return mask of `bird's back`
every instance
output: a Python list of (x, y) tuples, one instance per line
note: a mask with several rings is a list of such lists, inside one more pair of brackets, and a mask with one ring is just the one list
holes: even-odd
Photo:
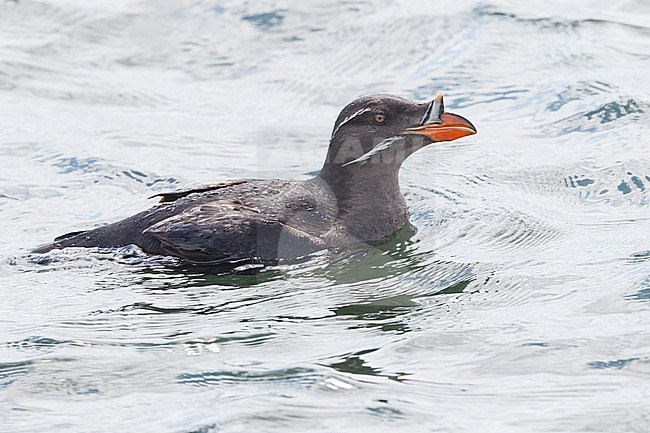
[(235, 260), (242, 258), (268, 256), (262, 258), (271, 259), (285, 256), (298, 255), (327, 247), (319, 238), (331, 228), (337, 216), (336, 200), (325, 184), (312, 179), (303, 181), (274, 180), (239, 180), (158, 195), (162, 202), (147, 210), (120, 221), (87, 231), (73, 233), (59, 237), (53, 243), (37, 248), (34, 252), (46, 252), (52, 249), (70, 247), (117, 247), (134, 244), (151, 254), (175, 255), (198, 261), (211, 261), (225, 258)]

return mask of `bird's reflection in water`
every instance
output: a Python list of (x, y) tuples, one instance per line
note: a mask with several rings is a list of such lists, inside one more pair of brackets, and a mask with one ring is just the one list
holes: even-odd
[[(339, 292), (338, 298), (347, 301), (333, 305), (321, 305), (331, 314), (302, 317), (281, 311), (275, 317), (281, 320), (318, 320), (333, 316), (350, 322), (350, 329), (375, 328), (385, 332), (401, 334), (410, 331), (404, 316), (419, 309), (423, 298), (447, 294), (462, 293), (475, 278), (476, 272), (472, 264), (433, 260), (431, 251), (422, 251), (414, 237), (416, 229), (408, 224), (387, 242), (377, 246), (364, 244), (342, 251), (320, 252), (301, 261), (267, 266), (253, 266), (238, 264), (239, 270), (216, 268), (207, 264), (196, 265), (167, 258), (155, 257), (144, 254), (136, 246), (94, 252), (93, 266), (100, 268), (107, 266), (121, 271), (113, 273), (110, 280), (102, 281), (101, 290), (122, 287), (126, 284), (133, 288), (145, 288), (141, 293), (154, 295), (162, 291), (180, 291), (199, 288), (210, 294), (224, 290), (241, 291), (277, 281), (309, 279), (311, 289)], [(225, 294), (215, 306), (213, 297), (208, 304), (179, 306), (162, 310), (146, 300), (126, 307), (161, 313), (186, 312), (207, 315), (226, 311), (233, 306), (264, 301), (265, 297), (278, 295), (255, 290), (255, 293), (242, 293), (231, 300)], [(388, 290), (367, 290), (369, 281), (381, 283)], [(88, 249), (83, 249), (79, 262), (88, 265)], [(59, 262), (69, 268), (72, 262), (69, 255)], [(391, 288), (399, 283), (403, 293), (396, 295)], [(57, 267), (56, 254), (46, 266)], [(286, 290), (291, 291), (293, 286), (288, 284)]]
[[(268, 266), (252, 266), (226, 271), (205, 265), (199, 266), (168, 259), (148, 256), (135, 247), (96, 251), (92, 267), (118, 269), (112, 279), (103, 281), (101, 290), (129, 286), (148, 298), (119, 308), (96, 311), (95, 314), (119, 314), (220, 315), (238, 309), (244, 310), (255, 304), (271, 301), (278, 295), (276, 282), (309, 279), (311, 284), (299, 284), (302, 288), (309, 286), (314, 290), (313, 302), (315, 314), (293, 314), (291, 308), (258, 316), (254, 314), (240, 319), (240, 323), (309, 322), (336, 321), (345, 323), (348, 329), (366, 329), (394, 335), (404, 334), (412, 331), (409, 318), (423, 310), (423, 299), (439, 297), (441, 309), (449, 300), (443, 295), (462, 294), (476, 278), (477, 273), (473, 265), (432, 259), (432, 251), (424, 251), (414, 237), (416, 231), (410, 224), (383, 245), (361, 245), (342, 251), (321, 252), (302, 261)], [(396, 381), (408, 380), (410, 372), (388, 370), (376, 364), (371, 355), (381, 347), (370, 347), (359, 351), (351, 352), (320, 360), (317, 364), (334, 370), (339, 374), (385, 378)], [(274, 333), (270, 330), (262, 336), (245, 334), (217, 335), (214, 340), (228, 345), (239, 338), (246, 344), (263, 339), (273, 339)], [(159, 292), (179, 292), (189, 290), (188, 302), (174, 305), (159, 305)], [(339, 292), (333, 298), (319, 297), (317, 291)], [(79, 258), (80, 266), (88, 265), (88, 249)], [(293, 285), (287, 283), (285, 295), (290, 298)], [(232, 295), (213, 296), (220, 291), (233, 291)], [(403, 292), (395, 296), (394, 286), (400, 284)], [(69, 268), (71, 264), (69, 256), (60, 262)], [(368, 281), (380, 282), (379, 291), (376, 284), (369, 289)], [(53, 260), (43, 266), (58, 266), (54, 255)]]

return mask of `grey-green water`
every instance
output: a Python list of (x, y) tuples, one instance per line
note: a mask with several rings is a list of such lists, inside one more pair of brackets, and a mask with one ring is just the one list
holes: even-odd
[[(423, 432), (648, 432), (650, 428), (650, 4), (645, 0), (564, 2), (466, 1), (142, 1), (0, 1), (0, 432)], [(112, 252), (64, 251), (40, 259), (28, 256), (29, 249), (62, 233), (113, 221), (152, 206), (150, 195), (171, 189), (241, 177), (306, 177), (321, 167), (334, 119), (344, 104), (363, 93), (388, 92), (419, 100), (430, 99), (440, 89), (449, 109), (472, 119), (480, 134), (417, 152), (402, 169), (402, 184), (417, 231), (377, 250), (318, 255), (305, 264), (286, 266), (256, 275), (217, 276), (170, 269), (127, 248)]]

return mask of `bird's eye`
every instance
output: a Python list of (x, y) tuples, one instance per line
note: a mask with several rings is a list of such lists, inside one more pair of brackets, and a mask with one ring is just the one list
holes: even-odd
[(385, 122), (386, 118), (387, 117), (383, 114), (380, 113), (376, 114), (375, 114), (374, 118), (375, 122), (379, 124), (383, 124)]

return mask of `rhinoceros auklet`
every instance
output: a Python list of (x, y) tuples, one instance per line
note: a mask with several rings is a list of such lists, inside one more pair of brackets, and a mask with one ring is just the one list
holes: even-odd
[(418, 103), (396, 96), (381, 94), (361, 97), (348, 104), (342, 111), (335, 122), (325, 163), (319, 174), (309, 180), (248, 179), (234, 180), (197, 188), (159, 194), (160, 204), (126, 219), (94, 229), (66, 234), (34, 250), (37, 254), (64, 247), (117, 247), (134, 244), (149, 254), (176, 256), (192, 262), (207, 263), (226, 263), (247, 260), (271, 261), (296, 258), (324, 249), (337, 248), (359, 243), (377, 244), (388, 238), (408, 223), (408, 210), (398, 184), (398, 172), (405, 159), (417, 150), (434, 142), (453, 140), (476, 133), (475, 127), (465, 118), (444, 111), (443, 96), (439, 92), (430, 103)]

